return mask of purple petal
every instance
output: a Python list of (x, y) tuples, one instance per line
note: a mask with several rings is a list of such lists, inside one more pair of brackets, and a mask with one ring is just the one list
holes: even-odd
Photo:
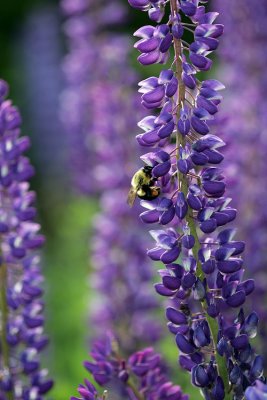
[(156, 63), (160, 60), (160, 54), (159, 50), (155, 50), (149, 53), (145, 53), (141, 54), (138, 58), (138, 60), (142, 65), (147, 66), (145, 65), (150, 65)]
[(171, 167), (171, 162), (169, 161), (162, 163), (154, 167), (152, 173), (154, 177), (160, 177), (166, 175), (169, 171)]
[(142, 95), (142, 100), (143, 100), (148, 103), (154, 103), (160, 101), (164, 98), (165, 94), (165, 90), (163, 85), (160, 85), (154, 89)]
[(193, 75), (189, 75), (184, 72), (182, 74), (182, 78), (183, 82), (185, 85), (187, 87), (193, 90), (194, 88), (195, 90), (196, 84), (196, 79)]
[(167, 288), (171, 290), (176, 290), (180, 288), (180, 283), (181, 285), (180, 279), (177, 278), (173, 276), (169, 276), (167, 275), (162, 278), (163, 285)]
[(147, 255), (154, 261), (156, 261), (160, 260), (161, 257), (164, 252), (164, 249), (157, 247), (147, 251)]
[(169, 32), (164, 39), (163, 38), (160, 44), (159, 49), (162, 53), (166, 53), (169, 49), (172, 43), (173, 38), (171, 34)]
[(158, 81), (159, 84), (164, 84), (169, 83), (172, 79), (174, 75), (173, 76), (173, 71), (169, 69), (167, 70), (162, 70), (159, 76)]
[(190, 207), (195, 210), (199, 211), (202, 207), (202, 203), (199, 197), (195, 196), (191, 193), (189, 193), (187, 197), (187, 200)]
[(160, 128), (158, 132), (158, 136), (162, 139), (163, 139), (170, 136), (172, 133), (174, 129), (174, 122), (172, 119), (170, 122), (165, 125), (164, 125)]
[(169, 264), (175, 261), (179, 256), (181, 251), (178, 246), (177, 246), (172, 249), (168, 251), (165, 251), (162, 255), (160, 259), (164, 264)]
[(209, 128), (205, 121), (200, 120), (200, 119), (193, 115), (191, 118), (191, 124), (193, 128), (194, 128), (196, 132), (202, 135), (205, 135), (209, 133)]
[(129, 4), (134, 8), (144, 11), (148, 10), (150, 6), (150, 1), (148, 0), (128, 0)]
[(163, 296), (168, 296), (166, 297), (173, 296), (175, 292), (167, 288), (162, 284), (158, 283), (159, 284), (155, 284), (154, 286), (157, 293)]
[(248, 343), (249, 343), (248, 338), (249, 337), (245, 334), (242, 334), (231, 340), (231, 345), (237, 350), (241, 350), (247, 347)]
[(166, 91), (166, 95), (167, 97), (171, 97), (174, 96), (177, 91), (178, 87), (178, 82), (177, 78), (173, 77), (171, 81), (167, 84)]
[(142, 213), (140, 215), (141, 220), (145, 223), (155, 223), (159, 221), (159, 219), (160, 213), (156, 210), (150, 210)]
[(185, 15), (189, 16), (193, 16), (196, 12), (197, 8), (195, 4), (192, 2), (188, 0), (182, 0), (180, 1), (181, 7), (181, 9)]
[(189, 161), (185, 159), (179, 159), (177, 164), (178, 170), (184, 174), (187, 174), (189, 172), (190, 168), (191, 165)]
[[(149, 38), (153, 37), (153, 35), (155, 31), (155, 27), (150, 25), (146, 25), (148, 26), (143, 26), (136, 31), (133, 35), (134, 36), (148, 39)], [(148, 3), (148, 1), (146, 0), (130, 0), (133, 1), (139, 1), (144, 3)]]
[(178, 333), (176, 336), (176, 343), (180, 351), (185, 354), (190, 354), (194, 352), (195, 350), (195, 346), (190, 343), (189, 343), (188, 339), (183, 336), (182, 334)]
[(202, 263), (202, 269), (205, 274), (212, 274), (214, 271), (216, 267), (216, 263), (215, 260), (211, 259), (207, 260), (206, 262)]
[(182, 239), (182, 243), (183, 247), (187, 248), (185, 249), (190, 249), (194, 247), (195, 241), (195, 239), (193, 235), (184, 235)]
[(212, 218), (202, 222), (201, 221), (200, 228), (204, 233), (210, 233), (214, 232), (217, 227), (217, 223), (216, 219)]
[(183, 312), (179, 311), (174, 308), (170, 307), (169, 306), (166, 310), (166, 316), (168, 320), (175, 324), (180, 325), (187, 324), (187, 318)]
[(192, 162), (196, 165), (204, 166), (205, 165), (209, 162), (209, 158), (203, 153), (196, 152), (192, 152), (191, 154), (191, 158)]
[(173, 219), (175, 215), (175, 208), (172, 206), (170, 209), (164, 212), (163, 213), (160, 218), (159, 221), (160, 224), (165, 225), (170, 223)]
[(182, 280), (182, 285), (185, 290), (192, 288), (196, 281), (196, 277), (193, 273), (189, 272), (185, 274)]
[(244, 260), (236, 258), (238, 259), (230, 259), (226, 261), (219, 261), (217, 262), (217, 266), (220, 272), (226, 274), (233, 273), (239, 271), (242, 267), (243, 261)]
[(230, 307), (237, 308), (241, 306), (245, 302), (246, 298), (246, 296), (244, 292), (243, 291), (239, 291), (231, 296), (226, 300), (226, 302)]
[(158, 23), (161, 22), (161, 21), (164, 16), (165, 12), (164, 8), (156, 8), (152, 7), (154, 8), (150, 8), (148, 12), (149, 18), (153, 21)]
[(222, 162), (224, 158), (224, 156), (219, 152), (215, 150), (212, 150), (208, 149), (204, 151), (204, 153), (208, 158), (208, 162), (212, 164), (218, 164)]
[(221, 196), (224, 193), (225, 189), (225, 183), (221, 181), (206, 181), (203, 183), (203, 187), (206, 192), (211, 195)]
[(143, 53), (149, 53), (152, 51), (157, 49), (159, 45), (160, 41), (158, 38), (153, 38), (155, 37), (147, 39), (142, 39), (135, 43), (134, 46), (136, 49)]
[(176, 206), (175, 207), (176, 215), (177, 215), (179, 219), (183, 219), (186, 215), (188, 210), (188, 206), (183, 192), (179, 192), (177, 196)]
[(243, 282), (239, 285), (238, 284), (237, 290), (243, 290), (247, 296), (253, 292), (255, 288), (255, 281), (253, 279), (249, 279)]
[(179, 358), (179, 363), (182, 368), (190, 372), (191, 372), (191, 371), (195, 364), (191, 359), (183, 355), (180, 355)]
[(180, 24), (182, 23), (175, 22), (172, 26), (172, 32), (173, 36), (177, 39), (181, 39), (183, 35), (184, 31), (184, 29), (182, 25)]
[(200, 54), (197, 54), (193, 52), (190, 52), (189, 59), (190, 57), (190, 60), (193, 64), (195, 66), (200, 70), (204, 71), (208, 71), (211, 67), (212, 65), (212, 61), (206, 57)]

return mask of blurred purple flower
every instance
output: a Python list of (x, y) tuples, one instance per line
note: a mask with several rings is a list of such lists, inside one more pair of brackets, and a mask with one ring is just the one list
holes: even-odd
[(59, 103), (59, 96), (62, 89), (63, 78), (60, 63), (63, 51), (60, 40), (60, 16), (57, 8), (47, 4), (42, 6), (36, 6), (28, 13), (22, 29), (17, 40), (18, 45), (16, 57), (20, 56), (22, 65), (24, 72), (22, 76), (22, 92), (27, 106), (23, 111), (25, 124), (31, 133), (34, 149), (35, 164), (46, 181), (45, 185), (51, 185), (51, 183), (58, 185), (66, 181), (68, 174), (66, 174), (66, 157), (65, 152), (67, 141), (60, 122), (58, 113)]
[(40, 227), (34, 220), (36, 215), (34, 204), (35, 200), (35, 193), (29, 190), (28, 180), (35, 174), (28, 158), (22, 154), (30, 147), (29, 138), (20, 136), (21, 117), (17, 108), (13, 106), (11, 100), (4, 100), (8, 93), (8, 87), (5, 81), (0, 80), (0, 205), (0, 224), (1, 248), (0, 254), (0, 321), (1, 329), (0, 346), (1, 350), (0, 357), (1, 374), (0, 387), (1, 399), (19, 399), (28, 400), (32, 398), (41, 399), (51, 388), (53, 384), (52, 380), (47, 377), (47, 370), (41, 369), (40, 360), (40, 353), (47, 344), (49, 339), (44, 335), (44, 318), (43, 314), (44, 306), (42, 299), (43, 292), (41, 285), (43, 279), (39, 265), (39, 257), (37, 251), (45, 241), (44, 236), (39, 233)]
[(245, 395), (245, 399), (248, 400), (265, 400), (267, 396), (267, 385), (262, 382), (258, 380), (257, 380), (254, 386), (249, 386), (246, 390)]
[(150, 347), (134, 353), (127, 359), (122, 358), (118, 351), (117, 344), (112, 336), (107, 336), (105, 341), (95, 343), (94, 349), (91, 353), (92, 361), (87, 361), (84, 363), (85, 367), (94, 377), (97, 383), (102, 386), (107, 384), (112, 380), (117, 380), (124, 389), (124, 394), (123, 399), (128, 399), (137, 400), (141, 399), (150, 400), (188, 400), (188, 396), (182, 393), (180, 386), (176, 385), (169, 381), (166, 374), (167, 370), (162, 360), (161, 356)]
[(91, 382), (86, 379), (85, 378), (84, 385), (79, 385), (78, 390), (79, 393), (81, 397), (75, 397), (73, 396), (69, 399), (72, 400), (106, 400), (108, 399), (106, 390), (103, 394), (103, 396), (99, 397), (96, 389)]
[[(136, 148), (134, 140), (130, 135), (135, 129), (138, 116), (142, 113), (136, 96), (131, 88), (135, 75), (128, 62), (129, 42), (124, 36), (109, 33), (109, 40), (100, 28), (105, 26), (102, 13), (103, 9), (100, 5), (69, 16), (65, 27), (71, 26), (73, 21), (87, 20), (92, 22), (89, 33), (77, 37), (75, 31), (69, 30), (70, 54), (66, 57), (65, 70), (69, 82), (73, 82), (68, 90), (73, 91), (89, 110), (89, 117), (77, 104), (71, 113), (64, 111), (65, 100), (63, 96), (63, 108), (66, 125), (71, 126), (70, 119), (76, 112), (80, 123), (84, 124), (84, 129), (77, 125), (72, 132), (72, 137), (80, 143), (73, 146), (79, 160), (83, 163), (85, 170), (80, 171), (78, 165), (73, 165), (76, 185), (86, 193), (97, 192), (101, 195), (100, 199), (101, 211), (95, 219), (95, 229), (92, 241), (92, 262), (96, 270), (91, 279), (92, 285), (100, 295), (93, 305), (91, 318), (94, 330), (97, 335), (110, 330), (118, 333), (121, 349), (129, 354), (141, 344), (153, 342), (160, 338), (161, 331), (159, 324), (152, 315), (158, 304), (148, 284), (152, 278), (152, 266), (146, 259), (147, 242), (140, 230), (140, 224), (132, 214), (126, 202), (132, 172), (135, 164), (133, 155)], [(68, 61), (72, 59), (77, 64), (84, 65), (84, 59), (77, 54), (78, 50), (87, 55), (87, 69), (91, 69), (88, 76), (73, 71)], [(121, 84), (122, 78), (131, 86), (125, 90)], [(62, 3), (63, 9), (70, 5), (70, 0)], [(93, 26), (97, 14), (99, 25)], [(119, 15), (122, 11), (118, 3)], [(80, 179), (84, 179), (81, 186)], [(98, 48), (103, 49), (99, 53)], [(99, 68), (95, 68), (96, 62)]]
[[(133, 216), (127, 204), (127, 194), (130, 188), (131, 175), (138, 167), (135, 162), (136, 144), (132, 135), (136, 128), (137, 119), (142, 116), (142, 109), (132, 87), (137, 78), (130, 65), (129, 58), (130, 43), (125, 36), (112, 33), (112, 24), (121, 22), (123, 10), (119, 4), (113, 2), (113, 10), (107, 24), (104, 3), (89, 2), (88, 6), (68, 15), (65, 25), (70, 51), (65, 60), (64, 67), (68, 85), (63, 97), (62, 117), (68, 130), (71, 142), (73, 178), (75, 187), (87, 196), (94, 195), (100, 199), (100, 211), (94, 221), (94, 232), (91, 240), (92, 264), (95, 270), (90, 278), (90, 284), (95, 290), (95, 296), (91, 303), (90, 320), (91, 337), (99, 337), (98, 343), (92, 346), (93, 355), (106, 343), (106, 332), (112, 332), (123, 355), (128, 356), (144, 346), (155, 342), (162, 336), (162, 329), (155, 315), (158, 306), (158, 302), (149, 283), (153, 277), (152, 265), (146, 258), (148, 243), (146, 235), (142, 233), (142, 222), (137, 220), (138, 209)], [(104, 362), (92, 368), (95, 380), (115, 392), (117, 397), (124, 392), (120, 382), (113, 373), (110, 364)], [(62, 2), (63, 10), (72, 9), (70, 0)], [(128, 83), (126, 90), (121, 82)], [(166, 90), (170, 88), (166, 82)]]
[(257, 343), (260, 353), (264, 356), (265, 367), (267, 363), (267, 350), (265, 344), (267, 333), (266, 327), (267, 311), (265, 306), (267, 281), (265, 266), (267, 262), (267, 213), (266, 209), (267, 195), (266, 183), (267, 169), (266, 161), (267, 141), (267, 133), (266, 129), (267, 119), (266, 109), (267, 105), (266, 89), (267, 85), (266, 73), (267, 13), (266, 2), (262, 0), (253, 3), (240, 0), (233, 1), (227, 0), (222, 2), (214, 0), (216, 6), (221, 12), (221, 20), (225, 27), (225, 35), (219, 51), (221, 65), (219, 71), (220, 76), (227, 85), (226, 98), (223, 104), (221, 121), (218, 128), (221, 132), (221, 136), (228, 144), (225, 154), (227, 171), (228, 191), (233, 200), (234, 206), (239, 209), (238, 224), (240, 236), (246, 243), (246, 251), (244, 255), (244, 261), (248, 268), (249, 275), (253, 274), (255, 281), (255, 290), (251, 297), (251, 304), (260, 317), (259, 331), (260, 339)]

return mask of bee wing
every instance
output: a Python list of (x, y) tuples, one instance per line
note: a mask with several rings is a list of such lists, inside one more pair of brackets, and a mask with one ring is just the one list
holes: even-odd
[(132, 187), (131, 188), (128, 194), (127, 201), (128, 205), (132, 207), (136, 198), (137, 194), (136, 190)]

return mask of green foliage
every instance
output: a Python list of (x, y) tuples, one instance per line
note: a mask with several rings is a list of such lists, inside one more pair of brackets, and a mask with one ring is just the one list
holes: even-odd
[(47, 238), (47, 244), (45, 250), (45, 259), (44, 272), (46, 280), (46, 306), (47, 320), (46, 331), (50, 335), (51, 340), (47, 363), (52, 377), (56, 377), (56, 384), (52, 394), (53, 398), (59, 400), (68, 398), (71, 394), (75, 394), (76, 388), (83, 380), (86, 374), (82, 364), (87, 357), (88, 353), (87, 337), (88, 333), (88, 315), (89, 289), (87, 279), (89, 271), (88, 258), (89, 247), (88, 245), (90, 232), (88, 227), (97, 208), (96, 203), (82, 198), (72, 198), (64, 207), (59, 210), (54, 209), (54, 215), (58, 214), (61, 218), (56, 221), (54, 234)]

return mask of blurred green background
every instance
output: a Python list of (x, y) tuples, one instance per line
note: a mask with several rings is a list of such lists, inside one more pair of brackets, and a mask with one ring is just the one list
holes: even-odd
[[(61, 29), (62, 18), (57, 0), (13, 0), (0, 2), (0, 77), (8, 81), (10, 85), (10, 96), (21, 111), (23, 118), (23, 133), (31, 137), (32, 147), (29, 155), (36, 169), (36, 175), (32, 182), (32, 188), (37, 191), (39, 219), (47, 239), (43, 257), (43, 270), (46, 280), (45, 287), (47, 324), (46, 330), (52, 340), (44, 362), (56, 382), (50, 397), (59, 400), (68, 398), (76, 393), (76, 388), (86, 375), (81, 362), (87, 357), (87, 337), (89, 328), (87, 312), (90, 295), (88, 277), (90, 269), (88, 260), (90, 229), (90, 223), (97, 210), (97, 205), (95, 201), (83, 198), (72, 191), (67, 166), (66, 137), (58, 119), (59, 96), (64, 86), (61, 70), (61, 63), (66, 47)], [(174, 380), (183, 386), (186, 391), (194, 393), (194, 399), (200, 398), (198, 391), (192, 388), (187, 375), (177, 370), (177, 355), (173, 350), (173, 338), (168, 334), (162, 346), (163, 352), (174, 366), (177, 373)], [(130, 34), (145, 21), (145, 14), (132, 11), (132, 24), (127, 25)], [(47, 30), (43, 30), (38, 18), (46, 18), (53, 29), (48, 25)], [(147, 68), (147, 76), (152, 71)]]

